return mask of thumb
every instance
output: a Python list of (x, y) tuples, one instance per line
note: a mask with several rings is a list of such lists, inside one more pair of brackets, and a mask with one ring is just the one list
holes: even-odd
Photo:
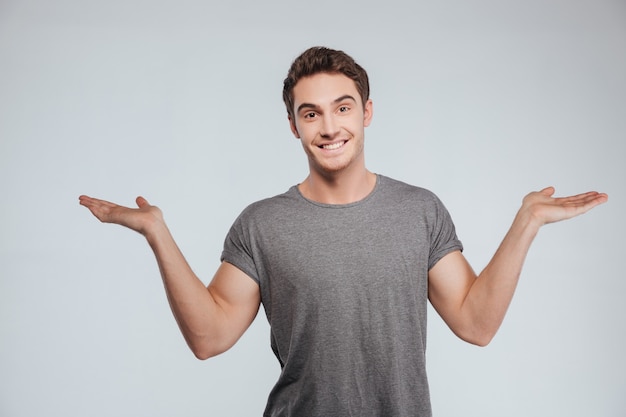
[(546, 196), (552, 196), (555, 192), (555, 188), (551, 186), (550, 186), (541, 190), (540, 193)]
[(149, 205), (148, 201), (143, 197), (142, 196), (138, 196), (136, 199), (136, 203), (139, 208), (142, 208)]

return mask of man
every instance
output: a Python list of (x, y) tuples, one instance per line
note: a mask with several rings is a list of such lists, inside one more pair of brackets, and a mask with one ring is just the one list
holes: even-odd
[(367, 171), (364, 158), (364, 131), (374, 115), (366, 72), (344, 52), (318, 47), (309, 49), (294, 61), (284, 82), (283, 94), (291, 130), (301, 142), (309, 161), (309, 176), (285, 193), (250, 205), (235, 221), (225, 241), (221, 265), (207, 288), (193, 273), (167, 229), (159, 209), (138, 196), (136, 210), (81, 195), (80, 200), (100, 221), (121, 224), (144, 235), (156, 256), (172, 310), (191, 350), (203, 360), (228, 350), (249, 327), (262, 303), (272, 330), (271, 346), (283, 370), (267, 402), (265, 416), (430, 416), (431, 410), (425, 367), (426, 304), (428, 299), (456, 335), (472, 344), (487, 345), (500, 326), (515, 289), (529, 246), (541, 225), (577, 216), (608, 200), (605, 194), (591, 192), (565, 198), (553, 198), (553, 187), (527, 195), (507, 235), (488, 266), (477, 276), (465, 260), (452, 221), (443, 204), (431, 192)]

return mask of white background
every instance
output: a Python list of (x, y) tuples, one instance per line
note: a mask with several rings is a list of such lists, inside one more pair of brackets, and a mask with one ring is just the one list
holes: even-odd
[(269, 348), (269, 330), (263, 313), (231, 352), (205, 362), (197, 361), (187, 348), (170, 313), (151, 251), (141, 236), (117, 226), (100, 224), (76, 199), (83, 193), (131, 205), (139, 193), (160, 207), (189, 262), (206, 283), (218, 265), (223, 239), (234, 218), (249, 203), (284, 191), (307, 175), (306, 158), (289, 130), (281, 97), (282, 81), (292, 60), (308, 46), (323, 45), (345, 50), (369, 71), (375, 115), (365, 143), (369, 169), (435, 191), (451, 212), (471, 263), (479, 271), (493, 254), (526, 193), (553, 184), (559, 196), (594, 189), (610, 193), (610, 201), (585, 216), (543, 228), (530, 252), (518, 291), (499, 334), (488, 348), (475, 348), (456, 339), (431, 309), (428, 360), (435, 416), (626, 416), (626, 312), (624, 275), (626, 116), (626, 2), (617, 0), (441, 1), (230, 1), (154, 1), (0, 0), (0, 416), (259, 416), (280, 369)]

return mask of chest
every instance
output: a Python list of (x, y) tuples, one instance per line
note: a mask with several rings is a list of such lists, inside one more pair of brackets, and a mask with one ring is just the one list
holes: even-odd
[(259, 275), (263, 300), (266, 309), (292, 303), (300, 305), (310, 305), (315, 309), (336, 309), (358, 300), (367, 303), (396, 303), (406, 295), (425, 299), (427, 294), (427, 268), (430, 244), (429, 228), (424, 218), (417, 213), (400, 213), (392, 211), (384, 211), (375, 213), (358, 210), (325, 211), (324, 215), (314, 216), (309, 213), (297, 213), (273, 224), (270, 231), (261, 225), (257, 234)]

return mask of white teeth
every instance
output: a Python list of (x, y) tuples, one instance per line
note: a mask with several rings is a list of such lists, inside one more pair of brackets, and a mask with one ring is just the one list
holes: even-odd
[(322, 146), (323, 149), (332, 150), (337, 149), (344, 145), (345, 141), (341, 141), (343, 142), (339, 142), (331, 144), (327, 144)]

